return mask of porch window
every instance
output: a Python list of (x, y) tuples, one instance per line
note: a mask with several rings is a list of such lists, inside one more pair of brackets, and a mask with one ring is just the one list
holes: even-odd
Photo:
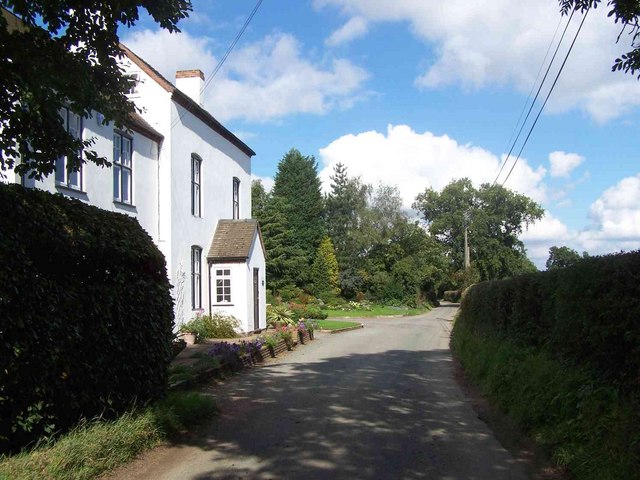
[(113, 138), (113, 178), (114, 200), (124, 203), (131, 204), (132, 200), (132, 146), (131, 139), (118, 133), (114, 133)]
[[(63, 156), (56, 159), (55, 172), (55, 178), (56, 184), (78, 190), (82, 190), (82, 163), (77, 171), (70, 171), (70, 163), (67, 156)], [(80, 139), (82, 136), (82, 118), (65, 107), (63, 107), (60, 112), (62, 117), (65, 130), (75, 139)], [(81, 152), (78, 152), (78, 157), (81, 157)]]
[(223, 303), (231, 303), (231, 278), (230, 269), (216, 269), (216, 303), (220, 304)]
[(191, 251), (191, 275), (192, 305), (192, 310), (200, 309), (202, 308), (201, 295), (201, 261), (202, 249), (197, 246), (192, 246)]

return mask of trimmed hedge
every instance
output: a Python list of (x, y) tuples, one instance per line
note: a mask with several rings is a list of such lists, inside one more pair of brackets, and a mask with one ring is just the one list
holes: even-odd
[(167, 368), (172, 356), (171, 350), (173, 311), (164, 257), (135, 219), (125, 215), (109, 212), (60, 196), (15, 185), (0, 185), (0, 451), (13, 451), (42, 437), (68, 429), (80, 419), (103, 415), (108, 417), (163, 395), (167, 385)]
[(515, 342), (535, 347), (544, 347), (561, 360), (588, 368), (605, 381), (619, 387), (624, 391), (638, 390), (640, 386), (640, 252), (585, 258), (575, 266), (508, 279), (481, 283), (470, 287), (463, 298), (458, 321), (477, 332), (497, 333)]

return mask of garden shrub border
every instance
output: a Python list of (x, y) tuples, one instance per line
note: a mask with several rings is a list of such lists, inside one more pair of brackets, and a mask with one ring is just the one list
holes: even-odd
[(497, 281), (480, 283), (471, 287), (465, 292), (452, 334), (451, 348), (470, 377), (492, 401), (513, 418), (520, 427), (551, 453), (556, 463), (567, 468), (575, 479), (605, 479), (632, 478), (640, 469), (640, 365), (640, 251), (582, 259), (576, 266)]
[(80, 201), (42, 191), (26, 189), (19, 185), (0, 185), (0, 377), (0, 452), (15, 451), (43, 437), (63, 432), (83, 418), (110, 417), (163, 396), (167, 383), (167, 369), (172, 357), (173, 306), (164, 257), (135, 218), (89, 206)]

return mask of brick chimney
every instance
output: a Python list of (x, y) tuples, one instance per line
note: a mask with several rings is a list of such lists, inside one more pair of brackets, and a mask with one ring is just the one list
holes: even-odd
[(203, 106), (202, 89), (204, 85), (204, 75), (202, 71), (198, 69), (191, 70), (182, 70), (176, 72), (176, 87), (196, 102), (198, 105)]

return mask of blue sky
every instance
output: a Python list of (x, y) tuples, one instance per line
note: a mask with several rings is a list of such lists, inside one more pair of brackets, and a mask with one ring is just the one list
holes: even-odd
[[(283, 155), (292, 147), (317, 158), (322, 179), (327, 180), (335, 163), (341, 162), (367, 182), (396, 184), (408, 208), (416, 194), (428, 187), (441, 188), (454, 178), (469, 176), (475, 183), (492, 182), (509, 147), (508, 142), (560, 20), (557, 0), (522, 0), (516, 10), (510, 0), (488, 2), (407, 0), (264, 0), (248, 29), (205, 92), (205, 107), (256, 151), (252, 172), (269, 184)], [(640, 248), (640, 173), (637, 131), (640, 119), (640, 83), (630, 75), (609, 72), (614, 58), (629, 48), (630, 39), (624, 35), (616, 46), (619, 29), (606, 16), (606, 5), (590, 13), (550, 100), (506, 186), (533, 197), (546, 209), (546, 217), (523, 235), (531, 258), (542, 267), (551, 245), (565, 245), (595, 254)], [(182, 34), (169, 35), (144, 18), (134, 29), (121, 32), (123, 41), (171, 80), (178, 69), (200, 68), (208, 78), (255, 5), (256, 1), (193, 1), (193, 15), (181, 24)], [(576, 15), (558, 55), (563, 57), (581, 19)]]

